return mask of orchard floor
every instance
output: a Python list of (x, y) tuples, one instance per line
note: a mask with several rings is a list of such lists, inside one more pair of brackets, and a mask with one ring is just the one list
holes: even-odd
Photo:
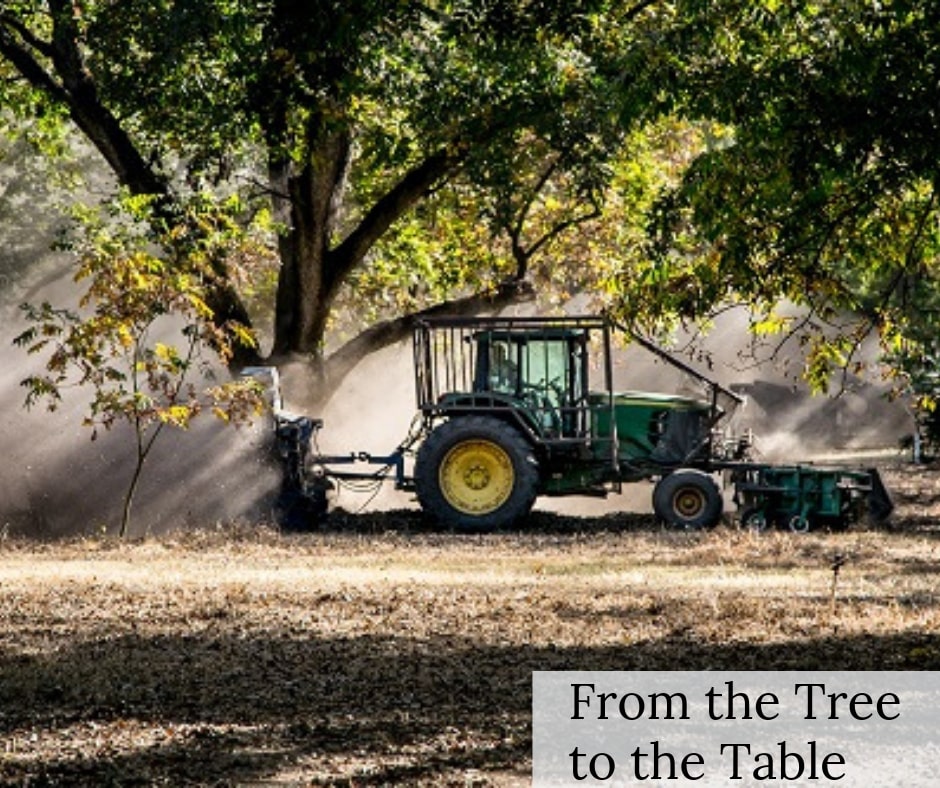
[[(523, 532), (466, 537), (430, 529), (415, 511), (338, 516), (320, 533), (297, 535), (235, 525), (130, 542), (90, 538), (48, 544), (9, 539), (0, 543), (0, 785), (528, 785), (530, 770), (531, 672), (540, 669), (940, 669), (940, 471), (906, 467), (887, 476), (899, 508), (890, 526), (829, 534), (750, 533), (725, 525), (705, 534), (662, 531), (643, 515), (573, 518), (536, 512)], [(846, 561), (837, 575), (831, 566), (838, 555)]]

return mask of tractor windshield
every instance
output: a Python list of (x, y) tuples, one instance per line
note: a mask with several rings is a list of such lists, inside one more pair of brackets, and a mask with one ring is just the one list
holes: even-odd
[(486, 385), (480, 387), (487, 390), (521, 397), (526, 391), (535, 389), (541, 391), (559, 407), (562, 403), (562, 394), (573, 383), (577, 387), (579, 376), (570, 363), (571, 350), (565, 337), (546, 339), (533, 339), (524, 337), (502, 338), (495, 337), (481, 343), (486, 352), (480, 357), (486, 357), (487, 365)]
[(568, 341), (564, 337), (551, 340), (538, 339), (527, 343), (523, 361), (522, 377), (525, 386), (540, 391), (557, 407), (561, 407), (566, 399), (565, 392), (579, 389), (577, 365), (573, 365)]
[(584, 345), (586, 336), (583, 332), (554, 330), (538, 332), (482, 332), (475, 338), (480, 348), (475, 390), (505, 395), (518, 401), (520, 407), (530, 412), (547, 435), (570, 436), (585, 427), (575, 415), (577, 404), (586, 400), (584, 387), (586, 351)]

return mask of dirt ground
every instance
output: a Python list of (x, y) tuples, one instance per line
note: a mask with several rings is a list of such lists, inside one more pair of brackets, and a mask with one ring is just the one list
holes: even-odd
[(49, 544), (6, 539), (0, 546), (0, 779), (3, 785), (458, 785), (527, 785), (530, 771), (531, 672), (538, 669), (940, 669), (940, 471), (906, 467), (888, 475), (898, 508), (891, 525), (832, 534), (752, 534), (728, 525), (707, 533), (664, 532), (643, 515), (573, 518), (544, 513), (532, 515), (525, 532), (466, 537), (430, 529), (414, 511), (336, 516), (322, 533), (300, 535), (234, 525), (125, 543), (95, 537)]

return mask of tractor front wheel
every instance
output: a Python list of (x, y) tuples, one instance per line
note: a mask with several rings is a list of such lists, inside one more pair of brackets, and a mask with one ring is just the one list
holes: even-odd
[(537, 462), (529, 445), (517, 430), (503, 421), (485, 416), (466, 416), (442, 423), (431, 432), (418, 451), (414, 471), (417, 496), (422, 509), (441, 523), (466, 532), (486, 532), (497, 528), (510, 526), (529, 513), (536, 498), (539, 478)]
[(723, 501), (719, 488), (713, 477), (701, 471), (693, 469), (684, 469), (675, 472), (661, 479), (654, 488), (653, 503), (654, 512), (659, 519), (675, 527), (690, 529), (712, 528), (718, 524), (722, 515)]

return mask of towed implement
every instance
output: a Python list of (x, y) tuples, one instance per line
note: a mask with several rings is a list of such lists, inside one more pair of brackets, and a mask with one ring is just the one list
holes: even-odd
[(632, 338), (700, 383), (706, 393), (702, 397), (614, 389), (611, 335), (618, 327), (605, 317), (556, 318), (441, 318), (417, 320), (413, 331), (414, 374), (418, 416), (411, 434), (391, 453), (379, 456), (361, 452), (324, 456), (315, 447), (320, 420), (285, 413), (275, 397), (275, 435), (284, 470), (279, 506), (285, 523), (305, 528), (326, 514), (335, 484), (392, 481), (398, 489), (413, 491), (423, 510), (442, 524), (463, 531), (484, 531), (521, 524), (539, 496), (604, 496), (621, 491), (624, 484), (651, 480), (653, 509), (659, 521), (681, 528), (711, 528), (721, 520), (726, 502), (718, 479), (728, 481), (743, 524), (751, 528), (786, 527), (802, 532), (815, 527), (843, 528), (866, 514), (886, 518), (893, 506), (877, 471), (809, 465), (775, 466), (749, 460), (750, 440), (729, 435), (723, 426), (743, 398), (639, 337)]

